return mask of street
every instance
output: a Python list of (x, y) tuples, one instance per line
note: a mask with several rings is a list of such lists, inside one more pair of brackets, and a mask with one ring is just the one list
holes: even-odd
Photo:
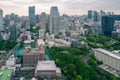
[[(17, 46), (21, 45), (19, 44), (17, 44), (14, 48), (6, 52), (6, 56), (1, 59), (0, 64), (0, 68), (4, 65), (6, 61), (14, 52)], [(8, 53), (7, 54), (7, 52), (8, 52)]]

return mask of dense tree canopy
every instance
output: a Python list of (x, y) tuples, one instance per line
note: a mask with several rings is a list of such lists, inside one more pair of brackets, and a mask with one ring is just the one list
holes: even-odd
[(0, 50), (9, 50), (13, 48), (17, 43), (16, 41), (11, 41), (13, 40), (9, 41), (11, 40), (5, 41), (6, 40), (1, 40), (0, 43)]
[[(62, 72), (67, 78), (67, 80), (107, 80), (105, 79), (112, 80), (113, 78), (117, 78), (116, 77), (107, 72), (106, 72), (102, 70), (97, 66), (100, 64), (102, 64), (102, 62), (97, 61), (94, 56), (93, 54), (89, 54), (90, 52), (90, 51), (87, 47), (79, 46), (78, 48), (62, 47), (51, 47), (49, 50), (50, 53), (53, 59), (56, 62), (57, 66), (61, 68)], [(88, 55), (89, 55), (88, 58), (87, 63), (82, 59)], [(115, 79), (118, 80), (120, 79)]]
[[(97, 76), (94, 70), (95, 69), (93, 69), (88, 65), (81, 61), (83, 60), (81, 60), (82, 56), (83, 56), (89, 53), (89, 49), (85, 47), (81, 46), (77, 47), (79, 48), (75, 48), (63, 47), (65, 48), (61, 47), (53, 47), (49, 49), (51, 50), (49, 50), (51, 54), (57, 65), (61, 68), (64, 75), (67, 76), (67, 80), (76, 80), (74, 79), (78, 80), (87, 79), (93, 80), (97, 79)], [(66, 51), (69, 53), (64, 53)], [(91, 75), (92, 74), (94, 75)]]
[(110, 51), (115, 50), (119, 50), (120, 48), (120, 40), (118, 39), (114, 39), (110, 37), (108, 37), (101, 35), (96, 35), (98, 36), (94, 35), (86, 35), (86, 40), (83, 40), (87, 42), (90, 47), (97, 48), (104, 48), (108, 50), (112, 50)]

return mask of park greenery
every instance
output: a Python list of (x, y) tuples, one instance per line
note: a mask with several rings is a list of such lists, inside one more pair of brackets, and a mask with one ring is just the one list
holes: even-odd
[[(114, 76), (110, 74), (109, 73), (102, 70), (97, 66), (100, 64), (102, 64), (102, 62), (97, 61), (94, 56), (93, 54), (89, 54), (90, 52), (89, 48), (82, 46), (76, 47), (78, 48), (62, 47), (54, 47), (56, 46), (52, 47), (49, 50), (49, 51), (51, 55), (51, 56), (55, 62), (56, 62), (57, 66), (61, 68), (63, 74), (66, 76), (67, 80), (107, 80), (105, 79), (110, 80), (120, 80), (118, 79)], [(86, 59), (83, 57), (86, 57), (87, 55), (87, 60), (83, 60)]]
[(80, 39), (80, 42), (82, 40), (88, 43), (89, 46), (93, 48), (103, 48), (111, 51), (115, 50), (119, 50), (120, 48), (120, 39), (116, 39), (109, 37), (101, 35), (93, 35), (89, 34), (91, 35), (86, 35), (86, 40), (84, 39)]
[(16, 41), (10, 40), (4, 41), (6, 40), (0, 40), (0, 50), (6, 50), (7, 51), (12, 49), (17, 43)]
[(31, 31), (34, 33), (39, 33), (39, 28), (37, 27), (33, 27)]

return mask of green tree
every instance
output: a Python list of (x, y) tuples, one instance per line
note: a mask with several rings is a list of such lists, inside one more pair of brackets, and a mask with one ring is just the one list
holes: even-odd
[(83, 80), (81, 76), (79, 75), (74, 79), (77, 80)]

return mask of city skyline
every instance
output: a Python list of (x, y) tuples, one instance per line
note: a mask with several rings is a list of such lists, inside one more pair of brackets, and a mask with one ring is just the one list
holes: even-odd
[(108, 0), (102, 1), (104, 0), (88, 0), (90, 1), (78, 0), (73, 1), (71, 0), (26, 0), (28, 1), (23, 0), (17, 1), (19, 0), (0, 0), (0, 8), (4, 11), (4, 15), (11, 13), (15, 13), (21, 16), (26, 15), (24, 16), (28, 16), (28, 7), (31, 6), (36, 6), (36, 14), (40, 14), (42, 12), (47, 12), (45, 13), (50, 14), (50, 10), (51, 6), (57, 6), (59, 10), (61, 16), (61, 14), (75, 15), (78, 15), (87, 14), (87, 11), (90, 10), (102, 10), (114, 12), (117, 14), (120, 14), (119, 8), (120, 6), (119, 4), (120, 2), (119, 0), (112, 1)]

